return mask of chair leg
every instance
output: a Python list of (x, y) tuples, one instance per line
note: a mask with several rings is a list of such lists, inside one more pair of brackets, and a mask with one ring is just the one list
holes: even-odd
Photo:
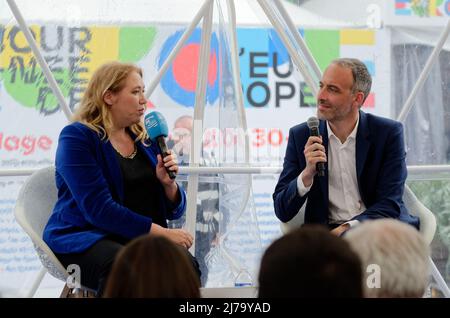
[(93, 291), (85, 289), (79, 288), (69, 288), (67, 284), (65, 284), (60, 296), (60, 298), (96, 298), (95, 294)]
[(65, 284), (62, 291), (61, 290), (60, 298), (69, 298), (70, 292), (71, 294), (71, 289), (66, 285), (68, 284)]
[(37, 275), (37, 276), (32, 286), (29, 291), (26, 295), (25, 297), (28, 298), (33, 298), (44, 277), (47, 272), (47, 269), (44, 267), (43, 266)]
[(447, 284), (443, 278), (441, 274), (435, 265), (433, 261), (430, 256), (430, 264), (432, 276), (436, 282), (437, 285), (440, 290), (444, 296), (444, 297), (449, 298), (450, 298), (450, 290)]

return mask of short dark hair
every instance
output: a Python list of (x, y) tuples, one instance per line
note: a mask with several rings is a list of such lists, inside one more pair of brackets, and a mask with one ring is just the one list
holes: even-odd
[(270, 245), (263, 255), (259, 275), (259, 297), (265, 298), (271, 297), (363, 297), (361, 262), (356, 253), (352, 251), (349, 244), (341, 238), (330, 233), (325, 227), (318, 225), (306, 225), (278, 239)]
[(107, 281), (104, 297), (137, 298), (200, 298), (200, 281), (198, 276), (195, 272), (193, 264), (189, 258), (187, 250), (163, 237), (157, 236), (144, 235), (135, 239), (125, 246), (117, 255)]
[(365, 101), (370, 92), (372, 83), (372, 79), (370, 74), (365, 64), (361, 61), (357, 59), (353, 58), (340, 58), (332, 61), (331, 64), (335, 64), (345, 68), (349, 68), (352, 72), (353, 80), (352, 92), (362, 92), (364, 95), (363, 103)]

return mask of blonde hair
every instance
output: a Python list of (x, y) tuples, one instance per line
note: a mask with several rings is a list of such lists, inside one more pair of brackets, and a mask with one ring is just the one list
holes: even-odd
[[(81, 122), (99, 134), (102, 139), (107, 139), (113, 124), (108, 107), (104, 100), (104, 95), (109, 91), (113, 93), (117, 93), (122, 90), (125, 85), (125, 81), (132, 72), (137, 72), (142, 78), (143, 74), (142, 69), (133, 64), (118, 62), (114, 61), (102, 65), (95, 71), (90, 81), (79, 106), (72, 117), (72, 121)], [(129, 126), (130, 131), (136, 135), (135, 141), (139, 141), (144, 142), (148, 137), (143, 122)]]

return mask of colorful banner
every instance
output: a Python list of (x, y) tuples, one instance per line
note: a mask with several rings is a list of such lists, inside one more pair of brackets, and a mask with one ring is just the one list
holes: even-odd
[(450, 17), (450, 0), (431, 0), (427, 1), (413, 0), (395, 0), (395, 15), (402, 16), (412, 16), (424, 18), (431, 17)]
[(416, 27), (420, 26), (421, 28), (429, 26), (445, 26), (450, 16), (450, 0), (430, 0), (426, 1), (418, 0), (391, 0), (387, 2), (385, 25), (394, 26), (404, 26)]
[[(272, 29), (239, 28), (237, 32), (242, 84), (250, 137), (252, 162), (256, 165), (279, 165), (283, 158), (290, 127), (302, 122), (315, 113), (315, 100), (300, 74), (295, 69), (276, 33)], [(18, 26), (0, 26), (0, 168), (40, 168), (53, 163), (59, 133), (67, 121)], [(117, 26), (76, 26), (45, 24), (29, 26), (43, 55), (54, 75), (70, 108), (74, 109), (79, 102), (89, 79), (96, 68), (105, 62), (115, 60), (137, 63), (144, 71), (144, 82), (148, 85), (162, 65), (185, 29), (171, 25), (139, 27)], [(300, 31), (322, 70), (334, 59), (342, 56), (359, 58), (365, 62), (374, 78), (374, 87), (364, 106), (366, 111), (389, 116), (389, 63), (389, 39), (383, 30), (308, 30)], [(0, 286), (17, 286), (17, 277), (27, 274), (32, 278), (40, 266), (28, 238), (14, 221), (13, 214), (14, 202), (24, 178), (0, 178)], [(148, 107), (157, 109), (165, 115), (170, 128), (181, 115), (193, 114), (201, 31), (196, 29), (173, 62), (150, 98)], [(208, 113), (208, 108), (217, 106), (223, 93), (221, 73), (225, 56), (220, 52), (221, 34), (215, 33), (212, 38), (207, 81), (207, 130), (204, 135), (210, 145), (226, 140), (226, 147), (233, 148), (237, 138), (228, 138), (226, 132), (217, 130), (216, 118)], [(276, 179), (258, 176), (254, 188), (255, 205), (260, 223), (263, 247), (280, 234), (278, 222), (273, 213), (270, 196)], [(22, 280), (23, 284), (29, 284), (29, 279)]]

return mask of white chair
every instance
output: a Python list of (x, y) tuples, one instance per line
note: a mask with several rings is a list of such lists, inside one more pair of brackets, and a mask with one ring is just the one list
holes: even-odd
[(304, 221), (305, 209), (307, 202), (307, 198), (305, 202), (302, 206), (299, 211), (290, 221), (286, 222), (281, 222), (280, 225), (281, 233), (286, 234), (294, 229), (299, 227), (304, 224)]
[[(432, 212), (428, 208), (423, 205), (407, 185), (405, 187), (403, 198), (404, 203), (410, 214), (419, 217), (420, 221), (420, 231), (424, 238), (426, 242), (430, 245), (434, 237), (437, 226), (436, 218)], [(448, 286), (430, 256), (430, 264), (431, 272), (432, 276), (436, 283), (438, 288), (443, 294), (446, 298), (450, 298), (450, 290)]]
[[(412, 215), (419, 217), (420, 221), (420, 232), (423, 236), (428, 244), (431, 244), (434, 237), (437, 226), (436, 219), (433, 213), (421, 203), (408, 186), (405, 186), (405, 192), (404, 190), (403, 200), (408, 211)], [(430, 262), (431, 274), (437, 285), (438, 289), (442, 292), (445, 297), (450, 298), (450, 290), (448, 286), (439, 271), (430, 256)], [(281, 223), (280, 226), (282, 233), (285, 234), (303, 224), (304, 214), (304, 208), (306, 205), (305, 203), (297, 215), (290, 221), (286, 223)]]
[[(55, 167), (53, 166), (41, 169), (34, 173), (26, 180), (19, 193), (14, 210), (15, 217), (17, 222), (29, 236), (33, 243), (35, 249), (43, 266), (26, 297), (33, 297), (47, 272), (56, 278), (66, 282), (67, 277), (69, 276), (66, 270), (42, 238), (44, 228), (51, 214), (57, 199), (57, 189), (55, 183)], [(63, 291), (69, 297), (70, 292), (66, 284)]]

